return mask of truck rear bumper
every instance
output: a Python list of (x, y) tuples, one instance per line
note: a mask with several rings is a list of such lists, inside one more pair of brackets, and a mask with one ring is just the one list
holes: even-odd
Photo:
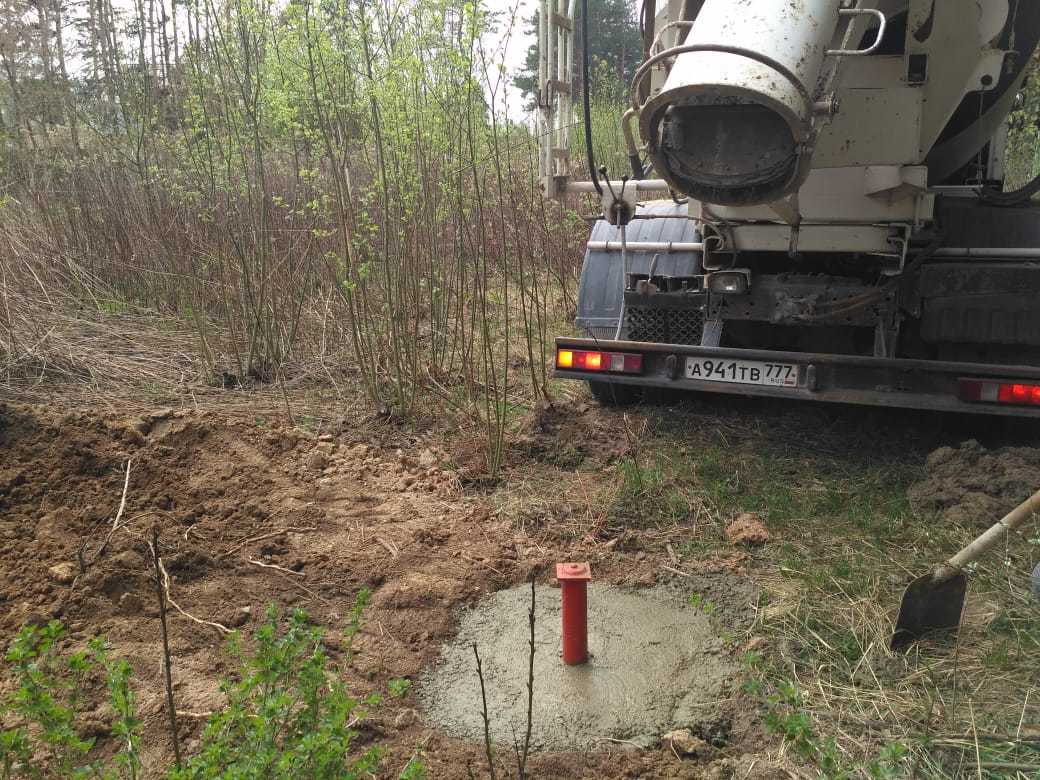
[[(638, 375), (556, 368), (554, 375), (559, 378), (727, 394), (968, 413), (1040, 418), (1040, 404), (1020, 405), (962, 400), (961, 380), (989, 380), (1040, 385), (1040, 367), (998, 365), (971, 363), (707, 347), (683, 345), (558, 337), (555, 349), (636, 353), (642, 355), (642, 371)], [(797, 385), (785, 387), (688, 378), (686, 368), (688, 358), (793, 364), (798, 367)]]

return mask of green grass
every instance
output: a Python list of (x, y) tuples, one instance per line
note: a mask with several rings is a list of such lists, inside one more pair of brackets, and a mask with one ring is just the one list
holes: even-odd
[[(806, 532), (865, 537), (880, 546), (905, 542), (911, 515), (905, 489), (917, 475), (913, 470), (895, 470), (891, 466), (852, 461), (838, 464), (824, 457), (792, 457), (786, 453), (767, 449), (752, 451), (718, 445), (695, 447), (657, 438), (641, 445), (641, 452), (615, 465), (615, 494), (608, 514), (613, 518), (623, 518), (640, 527), (693, 524), (708, 518), (715, 524), (715, 535), (698, 533), (683, 543), (683, 553), (703, 556), (726, 545), (720, 528), (739, 513), (752, 512), (759, 516), (773, 535), (785, 567), (798, 570), (807, 562)], [(813, 576), (820, 580), (834, 576), (853, 585), (855, 570), (870, 565), (855, 554), (835, 571), (814, 571)]]
[(609, 520), (623, 522), (630, 527), (649, 527), (679, 523), (689, 519), (696, 510), (696, 503), (685, 488), (682, 473), (676, 467), (676, 463), (660, 456), (654, 456), (645, 461), (632, 456), (621, 461), (615, 467), (617, 483), (616, 493), (608, 512)]
[[(1035, 683), (1035, 669), (1040, 667), (1040, 610), (1026, 592), (1036, 546), (1018, 538), (1004, 551), (980, 563), (970, 581), (968, 614), (958, 636), (917, 645), (907, 656), (888, 650), (894, 617), (906, 583), (948, 557), (981, 531), (914, 514), (906, 490), (923, 476), (924, 453), (884, 441), (884, 432), (827, 433), (781, 419), (777, 431), (726, 427), (729, 418), (676, 414), (653, 407), (641, 410), (649, 422), (633, 453), (604, 475), (607, 523), (651, 531), (636, 537), (643, 550), (658, 550), (669, 543), (686, 565), (734, 552), (723, 533), (726, 524), (743, 511), (757, 514), (770, 532), (770, 542), (751, 552), (751, 572), (764, 588), (755, 625), (736, 645), (755, 635), (767, 641), (755, 676), (773, 697), (786, 682), (799, 694), (762, 705), (771, 731), (822, 777), (1001, 777), (1001, 764), (1038, 765), (1021, 776), (1040, 776), (1039, 744), (1009, 741), (1022, 717), (1035, 725), (1040, 707), (1040, 684)], [(703, 610), (707, 602), (695, 595), (689, 606)], [(1030, 685), (1034, 688), (1025, 711), (1022, 704)]]
[(750, 454), (728, 452), (722, 447), (714, 447), (692, 457), (691, 467), (702, 494), (721, 510), (755, 512), (770, 526), (781, 528), (795, 521), (817, 520), (823, 518), (849, 522), (864, 530), (878, 530), (905, 515), (908, 510), (905, 494), (906, 478), (894, 481), (888, 468), (855, 463), (840, 465), (821, 459), (805, 458), (795, 459), (785, 453), (768, 450)]

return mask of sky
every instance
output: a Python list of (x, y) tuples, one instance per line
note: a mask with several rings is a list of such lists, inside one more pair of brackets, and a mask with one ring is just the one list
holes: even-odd
[[(523, 109), (523, 100), (518, 90), (512, 86), (512, 77), (523, 67), (528, 47), (535, 42), (534, 36), (527, 34), (526, 20), (534, 13), (538, 6), (538, 0), (486, 0), (488, 7), (499, 16), (498, 29), (492, 37), (492, 42), (500, 56), (506, 70), (506, 75), (501, 79), (504, 90), (504, 100), (510, 118), (517, 120), (525, 118), (526, 113)], [(501, 105), (503, 101), (500, 97), (496, 101)]]

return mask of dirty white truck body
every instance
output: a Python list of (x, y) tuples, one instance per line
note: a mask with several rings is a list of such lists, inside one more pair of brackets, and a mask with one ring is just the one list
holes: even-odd
[(1040, 211), (1031, 200), (1036, 181), (1014, 193), (1004, 192), (1007, 125), (1040, 35), (1040, 3), (1010, 0), (644, 0), (644, 60), (631, 86), (631, 106), (622, 118), (632, 171), (577, 171), (570, 158), (571, 126), (580, 119), (575, 40), (579, 40), (581, 0), (542, 0), (541, 37), (541, 183), (548, 197), (600, 191), (604, 217), (593, 227), (582, 272), (577, 321), (583, 338), (557, 338), (556, 376), (589, 381), (601, 400), (634, 401), (640, 387), (657, 386), (704, 391), (1040, 417)]

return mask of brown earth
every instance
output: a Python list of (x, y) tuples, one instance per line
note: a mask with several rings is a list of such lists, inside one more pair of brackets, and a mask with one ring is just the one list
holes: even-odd
[(732, 544), (737, 545), (756, 546), (761, 545), (768, 541), (770, 537), (768, 532), (758, 516), (752, 513), (742, 513), (726, 526), (725, 533), (727, 540)]
[[(59, 618), (69, 627), (72, 646), (100, 633), (134, 666), (148, 777), (159, 777), (172, 758), (163, 709), (157, 610), (147, 542), (154, 527), (160, 531), (160, 552), (171, 577), (170, 596), (192, 617), (249, 632), (269, 603), (303, 608), (328, 629), (331, 657), (344, 663), (348, 684), (356, 695), (385, 692), (390, 678), (414, 678), (435, 660), (442, 644), (456, 632), (458, 611), (486, 594), (534, 579), (550, 585), (556, 560), (593, 560), (598, 582), (652, 585), (663, 563), (624, 555), (595, 537), (568, 539), (532, 522), (530, 529), (494, 512), (483, 494), (461, 488), (468, 469), (464, 450), (450, 455), (417, 434), (407, 434), (387, 423), (314, 433), (251, 415), (169, 410), (134, 416), (0, 404), (0, 621), (5, 645), (23, 623)], [(538, 753), (529, 768), (533, 777), (780, 777), (776, 763), (759, 752), (768, 749), (753, 706), (739, 696), (724, 704), (729, 731), (708, 754), (685, 757), (665, 744), (645, 752), (610, 742), (590, 753)], [(395, 777), (418, 746), (432, 778), (482, 776), (483, 746), (454, 739), (424, 722), (414, 693), (380, 704), (361, 728), (360, 741), (385, 746), (384, 777)], [(196, 749), (205, 714), (223, 706), (218, 682), (229, 670), (220, 630), (172, 612), (170, 623), (174, 686), (184, 745)], [(586, 407), (562, 416), (558, 409), (543, 409), (515, 450), (520, 458), (559, 458), (560, 449), (544, 444), (564, 432), (576, 449), (626, 446), (624, 418)], [(349, 660), (337, 636), (347, 624), (356, 593), (365, 586), (374, 593)], [(97, 705), (99, 751), (113, 750), (102, 706)], [(120, 529), (110, 535), (130, 465)]]
[(909, 489), (908, 494), (912, 505), (917, 512), (924, 514), (939, 514), (945, 522), (987, 528), (1040, 488), (1040, 449), (1020, 446), (987, 449), (974, 439), (955, 447), (945, 446), (934, 450), (926, 460), (925, 477)]

